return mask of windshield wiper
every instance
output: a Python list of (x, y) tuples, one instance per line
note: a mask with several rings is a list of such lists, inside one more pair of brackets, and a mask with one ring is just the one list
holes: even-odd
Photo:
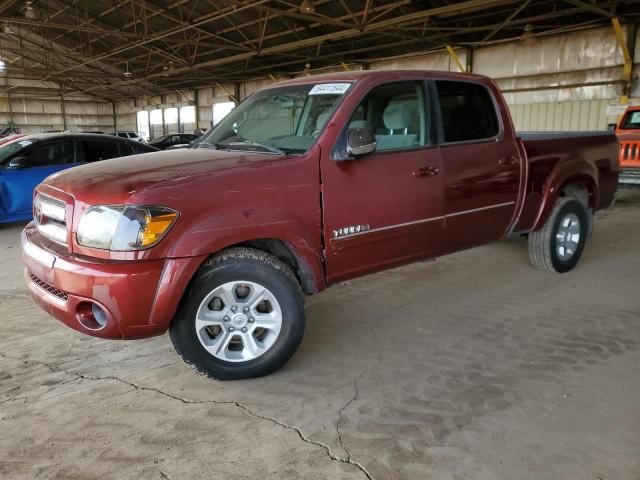
[(222, 143), (218, 144), (218, 148), (231, 148), (240, 146), (257, 147), (268, 151), (274, 153), (281, 155), (286, 155), (285, 151), (277, 147), (271, 145), (265, 144), (250, 140), (243, 140), (226, 143)]

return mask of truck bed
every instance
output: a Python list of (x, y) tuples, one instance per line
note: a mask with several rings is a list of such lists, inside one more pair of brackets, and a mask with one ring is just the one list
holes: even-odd
[(531, 228), (541, 207), (547, 182), (553, 178), (562, 185), (563, 172), (571, 171), (573, 175), (581, 171), (586, 178), (591, 174), (592, 178), (599, 178), (598, 197), (590, 207), (595, 211), (609, 206), (613, 202), (618, 183), (619, 167), (617, 159), (618, 142), (613, 132), (604, 131), (600, 132), (518, 132), (517, 135), (522, 141), (528, 162), (528, 170), (526, 174), (527, 191), (521, 217), (516, 229), (518, 231)]

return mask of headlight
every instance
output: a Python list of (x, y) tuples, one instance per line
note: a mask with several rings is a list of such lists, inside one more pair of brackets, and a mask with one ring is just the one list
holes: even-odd
[(152, 246), (158, 242), (170, 228), (178, 217), (177, 212), (168, 208), (120, 205), (108, 206), (99, 205), (91, 207), (81, 216), (77, 231), (77, 243), (83, 246), (116, 251), (127, 251), (140, 250)]

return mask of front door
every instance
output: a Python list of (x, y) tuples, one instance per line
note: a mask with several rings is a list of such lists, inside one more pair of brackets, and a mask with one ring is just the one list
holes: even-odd
[(337, 161), (324, 152), (321, 164), (322, 174), (324, 235), (327, 277), (329, 283), (436, 254), (441, 247), (443, 223), (443, 188), (442, 161), (439, 149), (433, 146), (424, 82), (412, 82), (385, 83), (372, 89), (354, 111), (347, 127), (372, 129), (376, 136), (377, 148), (374, 153), (360, 158)]
[(442, 121), (441, 146), (445, 175), (444, 199), (445, 207), (445, 238), (444, 251), (453, 251), (495, 241), (503, 238), (513, 218), (519, 194), (521, 173), (520, 157), (510, 125), (501, 125), (494, 100), (488, 89), (481, 84), (457, 81), (436, 81)]
[(12, 219), (18, 219), (27, 218), (31, 213), (33, 192), (36, 186), (53, 173), (74, 166), (74, 141), (56, 141), (41, 145), (37, 144), (30, 149), (17, 152), (14, 156), (24, 158), (21, 168), (10, 168), (11, 159), (8, 158), (0, 172), (0, 201), (6, 217)]

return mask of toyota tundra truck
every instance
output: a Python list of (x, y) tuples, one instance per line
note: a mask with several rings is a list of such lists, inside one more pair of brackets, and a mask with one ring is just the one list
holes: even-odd
[(191, 149), (160, 152), (85, 165), (55, 174), (38, 186), (34, 195), (34, 221), (25, 227), (21, 240), (27, 285), (34, 300), (46, 311), (80, 333), (111, 339), (137, 339), (167, 332), (180, 356), (200, 371), (219, 380), (265, 376), (282, 366), (296, 351), (305, 330), (304, 297), (351, 278), (515, 236), (526, 236), (532, 266), (548, 272), (566, 273), (576, 266), (592, 229), (593, 213), (612, 204), (619, 176), (617, 138), (611, 133), (572, 133), (517, 134), (501, 92), (493, 81), (483, 76), (427, 71), (365, 71), (304, 77), (280, 82), (251, 95)]

